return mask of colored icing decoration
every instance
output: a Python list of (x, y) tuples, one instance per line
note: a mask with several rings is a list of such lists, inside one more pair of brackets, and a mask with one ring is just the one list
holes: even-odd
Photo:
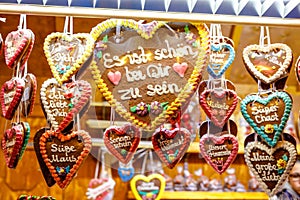
[(126, 124), (125, 126), (119, 127), (113, 126), (106, 129), (103, 137), (105, 146), (106, 146), (110, 153), (116, 157), (119, 161), (125, 164), (127, 164), (132, 158), (139, 144), (141, 135), (139, 129), (132, 125)]
[(235, 136), (230, 134), (225, 134), (220, 136), (216, 136), (212, 134), (206, 134), (200, 138), (200, 146), (201, 154), (204, 158), (207, 163), (216, 171), (220, 174), (222, 174), (230, 165), (235, 159), (238, 153), (238, 149), (239, 147), (238, 142)]
[(190, 144), (191, 138), (190, 139), (191, 134), (190, 133), (187, 129), (183, 128), (176, 128), (172, 130), (158, 128), (153, 134), (152, 137), (152, 143), (154, 150), (160, 159), (171, 169), (179, 162), (184, 155), (188, 148)]
[(36, 78), (33, 74), (29, 73), (28, 73), (23, 79), (25, 83), (23, 97), (22, 95), (21, 104), (22, 104), (21, 109), (22, 114), (26, 117), (32, 113), (35, 101), (36, 94), (37, 88), (37, 82)]
[(52, 33), (46, 37), (44, 44), (44, 52), (48, 62), (50, 66), (51, 71), (53, 75), (57, 80), (59, 84), (61, 84), (69, 80), (74, 75), (75, 75), (80, 68), (89, 58), (92, 54), (94, 45), (94, 41), (92, 37), (88, 34), (84, 33), (73, 34), (71, 35), (63, 33), (55, 32), (57, 33)]
[(274, 43), (276, 44), (271, 44), (267, 46), (255, 45), (250, 45), (243, 49), (243, 60), (248, 71), (254, 78), (259, 80), (266, 84), (271, 84), (288, 75), (289, 69), (291, 66), (293, 56), (291, 49), (287, 45), (280, 43)]
[(211, 47), (211, 51), (209, 57), (209, 61), (207, 69), (208, 73), (214, 78), (220, 78), (225, 72), (232, 63), (235, 57), (235, 52), (233, 46), (229, 45), (231, 44), (224, 43), (220, 43), (222, 44), (212, 44)]
[(294, 165), (296, 161), (297, 156), (297, 152), (295, 146), (291, 143), (287, 141), (279, 141), (275, 146), (271, 147), (260, 142), (254, 141), (247, 144), (245, 148), (245, 160), (250, 170), (255, 176), (258, 182), (259, 182), (260, 188), (264, 190), (270, 197), (276, 194), (280, 190), (283, 183), (285, 183), (290, 171)]
[(25, 62), (27, 61), (30, 55), (33, 48), (35, 38), (33, 32), (29, 29), (18, 29), (20, 30), (10, 32), (7, 36), (5, 40), (4, 47), (4, 54), (6, 63), (9, 68), (16, 68), (19, 62), (20, 69), (18, 69), (22, 71), (24, 67)]
[(87, 81), (81, 80), (64, 84), (60, 86), (55, 78), (52, 78), (45, 81), (42, 86), (40, 91), (40, 95), (41, 101), (45, 116), (50, 123), (53, 128), (58, 131), (63, 131), (73, 120), (74, 116), (82, 110), (89, 102), (91, 94), (91, 85)]
[(22, 125), (16, 125), (11, 128), (6, 130), (4, 133), (1, 144), (1, 147), (3, 151), (6, 163), (9, 168), (15, 168), (17, 165), (19, 160), (20, 154), (20, 153), (22, 150), (22, 146), (24, 137), (24, 133)]
[(57, 199), (51, 196), (44, 196), (28, 195), (20, 195), (17, 200), (55, 200)]
[(203, 91), (200, 95), (199, 102), (202, 108), (206, 114), (216, 126), (223, 127), (233, 113), (236, 107), (238, 102), (238, 98), (236, 92), (232, 90), (226, 89), (221, 89), (223, 88), (219, 89), (207, 89)]
[(271, 146), (275, 146), (280, 136), (283, 131), (289, 117), (292, 107), (292, 100), (288, 93), (282, 91), (278, 91), (268, 95), (267, 97), (263, 97), (256, 94), (247, 95), (246, 98), (242, 100), (241, 105), (241, 112), (245, 119), (254, 130), (258, 134)]
[(106, 199), (112, 199), (112, 197), (110, 198), (108, 197), (110, 196), (114, 196), (112, 195), (114, 191), (113, 190), (116, 183), (115, 182), (112, 178), (95, 178), (91, 180), (90, 180), (86, 194), (88, 199), (102, 200)]
[(298, 57), (295, 67), (295, 70), (298, 83), (300, 84), (300, 57)]
[(162, 197), (161, 196), (165, 189), (166, 181), (164, 177), (162, 175), (158, 174), (152, 174), (148, 176), (141, 175), (139, 174), (140, 175), (135, 175), (130, 182), (130, 186), (134, 196), (137, 200), (145, 200), (143, 199), (152, 200), (158, 200)]
[[(119, 114), (129, 122), (145, 130), (151, 131), (155, 130), (158, 126), (184, 111), (186, 105), (198, 86), (209, 50), (209, 34), (204, 24), (175, 23), (166, 23), (156, 21), (144, 24), (131, 20), (109, 19), (99, 24), (91, 30), (91, 34), (96, 42), (94, 59), (91, 66), (93, 77), (100, 91), (106, 99), (116, 111)], [(154, 104), (151, 109), (151, 104), (156, 101), (167, 106), (158, 106)]]
[(17, 109), (21, 101), (24, 90), (25, 84), (24, 80), (19, 78), (18, 78), (15, 77), (10, 80), (5, 82), (2, 86), (0, 95), (0, 99), (2, 110), (2, 114), (6, 119), (11, 120), (14, 116), (15, 112)]
[(40, 137), (39, 144), (40, 148), (40, 152), (45, 163), (53, 178), (59, 186), (62, 189), (66, 187), (71, 181), (86, 157), (87, 157), (91, 149), (91, 138), (88, 133), (82, 130), (73, 131), (67, 135), (64, 135), (60, 133), (48, 130)]
[(22, 146), (22, 148), (20, 152), (19, 159), (19, 160), (23, 158), (22, 157), (24, 153), (29, 140), (30, 134), (30, 127), (29, 123), (25, 122), (21, 122), (20, 124), (22, 125), (22, 129), (24, 133), (23, 141)]

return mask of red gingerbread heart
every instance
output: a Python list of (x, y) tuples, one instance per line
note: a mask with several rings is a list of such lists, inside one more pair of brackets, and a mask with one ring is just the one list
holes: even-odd
[(22, 148), (24, 133), (23, 128), (21, 124), (13, 126), (11, 129), (7, 129), (4, 133), (1, 144), (2, 149), (4, 153), (6, 163), (9, 168), (14, 168), (17, 166)]
[(21, 79), (15, 77), (10, 80), (5, 82), (2, 86), (0, 95), (0, 99), (2, 110), (2, 115), (7, 119), (11, 120), (13, 117), (21, 101), (22, 96), (24, 91), (25, 82)]
[(7, 36), (5, 40), (4, 48), (4, 52), (6, 63), (9, 68), (15, 68), (20, 62), (20, 70), (22, 71), (25, 63), (28, 59), (32, 50), (34, 42), (34, 36), (33, 32), (29, 29), (18, 29), (20, 30), (10, 32)]
[(65, 188), (71, 181), (86, 157), (87, 157), (91, 149), (91, 139), (90, 135), (86, 132), (82, 130), (77, 130), (79, 131), (74, 131), (67, 135), (63, 135), (63, 134), (52, 131), (47, 131), (41, 136), (39, 141), (40, 151), (41, 155), (53, 178), (56, 182), (61, 188)]
[(21, 102), (21, 110), (22, 114), (26, 117), (30, 114), (32, 113), (34, 105), (36, 95), (37, 87), (37, 82), (36, 78), (33, 74), (29, 73), (23, 78), (25, 82), (25, 86), (23, 96)]
[(227, 169), (234, 160), (236, 157), (238, 153), (238, 148), (239, 146), (236, 137), (231, 134), (225, 134), (220, 136), (216, 136), (212, 134), (206, 134), (200, 138), (200, 146), (201, 154), (204, 158), (208, 164), (212, 166), (214, 170), (221, 174)]
[(53, 78), (45, 81), (42, 86), (40, 93), (41, 102), (46, 117), (49, 121), (54, 130), (58, 131), (62, 131), (70, 125), (73, 120), (75, 115), (81, 111), (89, 102), (91, 94), (91, 85), (86, 81), (82, 80), (63, 84), (64, 85), (59, 85), (55, 78)]
[(223, 127), (233, 113), (237, 105), (238, 101), (237, 95), (235, 91), (227, 89), (219, 88), (217, 89), (211, 89), (203, 90), (205, 91), (200, 94), (199, 102), (202, 108), (206, 114), (216, 126)]
[(154, 150), (161, 160), (171, 169), (179, 162), (184, 155), (190, 144), (191, 139), (190, 137), (190, 133), (187, 129), (183, 128), (176, 128), (172, 130), (164, 129), (157, 129), (154, 133), (152, 137), (152, 142)]
[(128, 124), (127, 124), (122, 127), (110, 127), (105, 130), (103, 138), (104, 138), (104, 143), (111, 154), (112, 154), (121, 162), (125, 164), (127, 164), (132, 158), (139, 144), (141, 135), (139, 129), (132, 125)]

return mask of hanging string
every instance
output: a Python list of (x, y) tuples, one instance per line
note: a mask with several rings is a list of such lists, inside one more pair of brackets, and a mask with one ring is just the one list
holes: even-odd
[(45, 6), (47, 2), (47, 0), (43, 0), (43, 5)]
[(142, 165), (141, 174), (145, 174), (145, 170), (148, 156), (148, 150), (149, 152), (148, 148), (145, 153), (144, 159)]
[(94, 178), (96, 179), (98, 177), (99, 171), (100, 159), (101, 147), (99, 147), (97, 155), (97, 162), (96, 160), (97, 163), (96, 164)]
[(154, 168), (153, 155), (151, 150), (149, 150), (149, 153), (150, 163), (152, 175), (154, 172)]
[(26, 29), (27, 28), (26, 19), (26, 14), (21, 14), (20, 17), (19, 23), (18, 30), (22, 29)]
[(107, 173), (106, 174), (105, 163), (105, 152), (103, 151), (101, 151), (101, 171), (99, 179), (100, 178), (104, 178), (105, 177)]
[(93, 0), (93, 8), (97, 7), (96, 6), (97, 0)]
[(71, 15), (70, 17), (68, 16), (65, 17), (64, 29), (64, 33), (69, 34), (71, 34), (72, 36), (73, 32), (73, 18)]
[[(269, 27), (267, 26), (261, 26), (260, 29), (260, 34), (259, 45), (262, 46), (269, 46), (271, 44), (270, 40)], [(266, 39), (267, 43), (265, 45), (265, 41)]]
[(110, 126), (113, 126), (115, 122), (115, 111), (111, 106), (110, 120)]

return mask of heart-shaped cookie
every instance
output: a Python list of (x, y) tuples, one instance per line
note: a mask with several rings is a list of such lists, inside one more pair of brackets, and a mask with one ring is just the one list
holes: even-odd
[(158, 129), (153, 133), (152, 138), (152, 143), (154, 150), (160, 159), (171, 169), (179, 162), (184, 155), (190, 144), (191, 138), (190, 139), (191, 134), (190, 133), (187, 129), (183, 128), (176, 128), (172, 130), (167, 130), (169, 129), (161, 128), (163, 129)]
[(37, 81), (35, 75), (29, 73), (23, 78), (25, 82), (24, 91), (21, 101), (21, 110), (22, 114), (26, 117), (30, 114), (31, 114), (33, 109), (36, 95), (37, 87)]
[(14, 125), (16, 126), (12, 126), (12, 128), (6, 130), (4, 133), (1, 144), (2, 150), (3, 150), (6, 163), (9, 168), (14, 168), (17, 166), (22, 148), (23, 141), (24, 137), (24, 134), (22, 125)]
[(152, 174), (148, 176), (140, 175), (141, 174), (134, 176), (130, 182), (130, 186), (134, 196), (137, 200), (146, 200), (144, 199), (151, 200), (159, 200), (165, 188), (166, 182), (165, 178), (162, 175), (158, 174)]
[(21, 148), (19, 159), (22, 159), (22, 157), (26, 149), (30, 136), (30, 127), (29, 123), (25, 122), (21, 122), (19, 123), (22, 127), (24, 135), (23, 137), (22, 150)]
[(50, 67), (52, 73), (59, 83), (60, 84), (69, 80), (80, 68), (82, 64), (88, 60), (92, 53), (94, 44), (94, 41), (90, 34), (85, 33), (81, 33), (69, 35), (70, 34), (55, 32), (57, 33), (52, 33), (46, 37), (44, 44), (44, 52)]
[(89, 134), (83, 130), (76, 131), (72, 131), (70, 134), (66, 135), (52, 131), (46, 131), (40, 138), (39, 142), (41, 155), (52, 176), (56, 182), (61, 188), (65, 188), (71, 181), (84, 160), (88, 155), (91, 149), (91, 138)]
[(209, 61), (207, 69), (208, 73), (214, 78), (220, 78), (225, 72), (232, 63), (235, 57), (235, 51), (233, 47), (229, 44), (225, 43), (220, 43), (222, 44), (212, 44), (211, 47), (211, 51), (209, 57)]
[(141, 134), (138, 128), (130, 124), (125, 125), (121, 127), (113, 126), (107, 128), (104, 133), (103, 137), (105, 146), (106, 146), (110, 153), (114, 155), (119, 161), (125, 164), (129, 162), (132, 158), (139, 144), (140, 140)]
[(122, 181), (125, 182), (129, 181), (133, 177), (135, 169), (134, 171), (134, 168), (131, 166), (119, 166), (118, 169), (118, 174)]
[(48, 187), (50, 187), (54, 185), (56, 183), (49, 170), (47, 166), (44, 161), (44, 160), (40, 151), (40, 147), (39, 143), (40, 139), (45, 132), (50, 130), (48, 129), (50, 128), (40, 128), (36, 133), (34, 137), (34, 143), (33, 141), (36, 156), (38, 160), (40, 168), (42, 172), (44, 178)]
[(209, 34), (204, 24), (171, 23), (155, 22), (144, 24), (131, 20), (110, 19), (99, 24), (92, 29), (91, 34), (96, 42), (94, 55), (94, 61), (91, 67), (94, 79), (100, 91), (106, 99), (121, 116), (131, 123), (144, 129), (153, 131), (160, 125), (176, 115), (184, 109), (190, 98), (198, 86), (205, 63), (209, 47)]
[(298, 57), (295, 67), (295, 71), (298, 83), (300, 84), (300, 57)]
[(28, 59), (32, 50), (34, 42), (34, 36), (33, 32), (29, 29), (18, 29), (20, 30), (10, 32), (7, 36), (5, 40), (4, 49), (5, 60), (8, 67), (11, 68), (16, 68), (19, 62), (20, 64), (20, 70), (22, 71), (25, 63)]
[(62, 131), (68, 127), (73, 120), (75, 115), (81, 111), (89, 101), (91, 94), (91, 85), (87, 81), (81, 80), (60, 85), (54, 77), (45, 81), (42, 86), (40, 91), (40, 95), (41, 101), (45, 116), (50, 123), (54, 130), (58, 131)]
[(21, 101), (24, 90), (25, 83), (24, 80), (16, 77), (15, 77), (10, 80), (5, 82), (2, 86), (0, 95), (0, 99), (2, 110), (2, 115), (7, 119), (11, 120), (13, 117)]
[(111, 198), (106, 198), (108, 197), (110, 193), (114, 193), (114, 191), (113, 190), (116, 183), (115, 182), (112, 178), (95, 178), (91, 180), (90, 180), (86, 194), (88, 199), (103, 200), (113, 199)]
[(269, 196), (275, 195), (280, 189), (282, 185), (286, 180), (290, 171), (294, 165), (296, 161), (297, 156), (297, 152), (295, 147), (292, 143), (285, 141), (279, 141), (275, 146), (270, 148), (267, 144), (255, 141), (247, 144), (245, 148), (245, 160), (250, 170), (255, 176), (261, 187)]
[(212, 134), (206, 134), (200, 138), (200, 146), (201, 154), (207, 163), (216, 171), (220, 174), (222, 174), (230, 165), (235, 159), (238, 153), (238, 149), (239, 147), (238, 142), (235, 136), (230, 134), (224, 134), (220, 136), (216, 136)]
[(289, 94), (283, 91), (279, 91), (272, 93), (267, 96), (261, 96), (257, 94), (251, 94), (241, 101), (241, 112), (245, 119), (254, 130), (258, 134), (271, 146), (275, 146), (280, 136), (283, 131), (289, 117), (292, 107), (292, 100)]
[(247, 69), (252, 76), (266, 84), (271, 84), (288, 75), (289, 69), (291, 66), (293, 56), (290, 47), (285, 44), (279, 43), (275, 43), (267, 46), (255, 45), (250, 45), (243, 49), (243, 60)]
[(199, 100), (199, 102), (202, 108), (206, 114), (216, 126), (223, 127), (233, 113), (236, 107), (238, 102), (238, 98), (236, 92), (232, 90), (220, 88), (215, 88), (217, 89), (207, 89), (203, 91), (200, 95)]

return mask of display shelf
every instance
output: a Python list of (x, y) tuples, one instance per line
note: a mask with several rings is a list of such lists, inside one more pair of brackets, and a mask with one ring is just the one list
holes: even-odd
[[(269, 198), (265, 193), (261, 192), (199, 192), (189, 192), (185, 191), (181, 192), (175, 191), (177, 192), (169, 191), (165, 191), (162, 195), (161, 199), (167, 199), (178, 200), (182, 199), (187, 200), (187, 199), (196, 200), (220, 200), (218, 199), (229, 200), (268, 200)], [(135, 199), (132, 192), (130, 190), (128, 193), (128, 199)]]

